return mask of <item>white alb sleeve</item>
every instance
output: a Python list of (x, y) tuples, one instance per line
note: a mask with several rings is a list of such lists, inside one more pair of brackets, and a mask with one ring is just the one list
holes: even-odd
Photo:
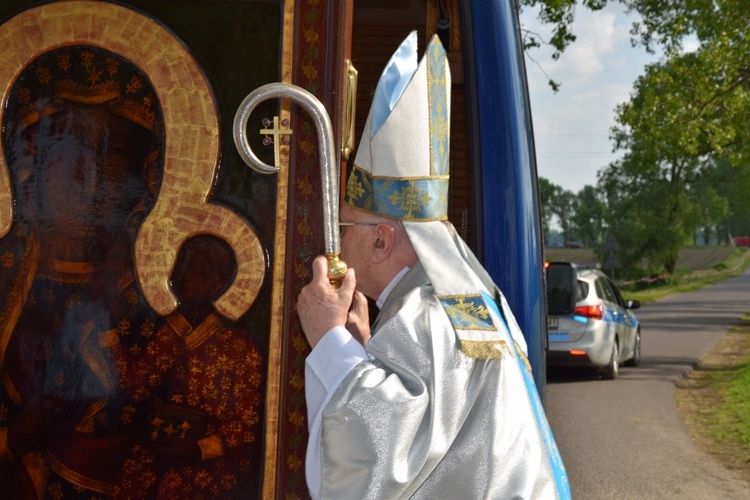
[(321, 463), (320, 442), (323, 411), (338, 387), (353, 368), (358, 364), (370, 360), (365, 349), (343, 326), (337, 326), (325, 334), (306, 359), (305, 374), (305, 387), (309, 435), (306, 458), (306, 478), (309, 491), (313, 499), (318, 498), (321, 482)]

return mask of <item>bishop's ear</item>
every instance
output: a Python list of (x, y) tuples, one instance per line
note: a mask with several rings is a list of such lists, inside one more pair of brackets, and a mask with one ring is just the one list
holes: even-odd
[(380, 223), (375, 228), (376, 237), (373, 243), (372, 254), (373, 261), (376, 263), (380, 263), (388, 257), (394, 249), (396, 241), (396, 236), (395, 229), (392, 225), (385, 223)]

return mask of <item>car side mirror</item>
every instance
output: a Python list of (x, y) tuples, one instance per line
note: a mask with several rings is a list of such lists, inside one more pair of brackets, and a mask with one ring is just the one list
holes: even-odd
[(640, 308), (641, 305), (639, 301), (635, 300), (628, 300), (626, 304), (626, 308), (629, 309), (636, 309)]

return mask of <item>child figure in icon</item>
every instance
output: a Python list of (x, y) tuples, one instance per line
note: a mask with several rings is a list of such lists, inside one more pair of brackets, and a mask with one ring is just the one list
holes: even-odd
[(212, 304), (230, 284), (236, 270), (235, 256), (230, 246), (223, 239), (202, 233), (188, 239), (181, 248), (171, 278), (172, 289), (179, 301), (178, 309), (165, 319), (158, 333), (160, 339), (179, 339), (184, 354), (172, 365), (164, 365), (168, 374), (158, 377), (161, 388), (153, 390), (154, 409), (148, 434), (142, 442), (132, 448), (130, 456), (125, 462), (114, 496), (121, 498), (247, 498), (259, 495), (262, 458), (261, 418), (263, 402), (264, 370), (260, 350), (249, 334), (220, 316), (214, 310)]

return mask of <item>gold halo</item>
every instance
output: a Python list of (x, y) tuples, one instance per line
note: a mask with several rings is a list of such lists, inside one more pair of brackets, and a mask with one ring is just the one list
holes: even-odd
[[(207, 203), (217, 170), (220, 150), (218, 116), (215, 102), (204, 76), (191, 54), (172, 34), (152, 19), (129, 8), (93, 0), (71, 0), (44, 5), (21, 12), (0, 26), (0, 88), (5, 103), (12, 85), (22, 70), (38, 55), (61, 46), (85, 44), (103, 48), (124, 57), (140, 68), (151, 80), (163, 110), (165, 133), (165, 157), (160, 191), (155, 205), (137, 233), (135, 251), (136, 271), (146, 299), (157, 313), (165, 315), (176, 309), (177, 302), (169, 287), (169, 277), (181, 244), (193, 234), (208, 233), (223, 238), (232, 246), (237, 258), (237, 272), (234, 282), (215, 303), (216, 310), (234, 321), (247, 311), (258, 295), (265, 272), (265, 254), (256, 232), (237, 214), (223, 207)], [(0, 238), (7, 234), (13, 223), (13, 199), (5, 154), (0, 156)], [(0, 106), (0, 123), (4, 113), (4, 107)]]

